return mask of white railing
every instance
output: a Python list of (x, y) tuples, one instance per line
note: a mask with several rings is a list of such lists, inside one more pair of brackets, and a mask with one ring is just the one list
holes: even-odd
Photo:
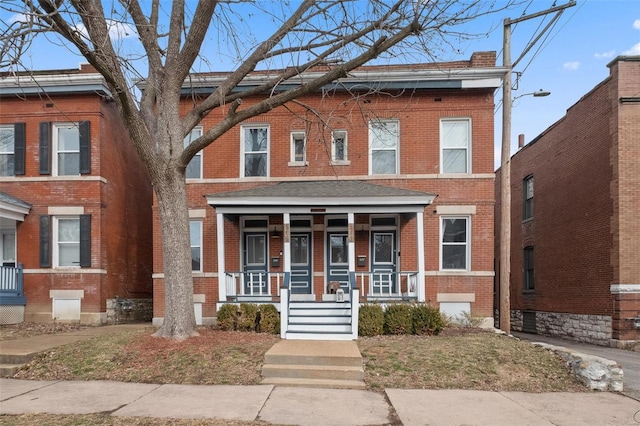
[(364, 295), (368, 298), (413, 298), (417, 297), (417, 272), (413, 271), (406, 271), (402, 272), (356, 272), (356, 286), (363, 290)]
[(249, 296), (262, 297), (273, 296), (272, 287), (274, 287), (277, 295), (279, 295), (281, 286), (284, 280), (284, 273), (280, 272), (254, 271), (246, 271), (242, 272), (225, 272), (225, 285), (227, 298), (234, 298), (240, 296)]

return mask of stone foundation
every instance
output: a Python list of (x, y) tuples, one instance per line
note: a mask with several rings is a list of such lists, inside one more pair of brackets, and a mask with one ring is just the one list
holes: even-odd
[(132, 299), (116, 298), (116, 299), (107, 299), (107, 324), (117, 324), (143, 322), (151, 322), (153, 315), (153, 299)]
[[(536, 330), (537, 334), (567, 339), (574, 341), (599, 345), (604, 346), (610, 346), (610, 342), (612, 337), (612, 319), (610, 316), (594, 315), (586, 315), (563, 313), (536, 311)], [(511, 310), (511, 328), (515, 331), (522, 331), (523, 320), (522, 311)]]

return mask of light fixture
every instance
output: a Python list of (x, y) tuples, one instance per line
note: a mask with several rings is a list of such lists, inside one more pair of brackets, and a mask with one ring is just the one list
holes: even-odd
[(545, 97), (550, 95), (551, 94), (549, 91), (545, 91), (541, 89), (537, 90), (539, 91), (533, 92), (533, 96), (536, 97)]

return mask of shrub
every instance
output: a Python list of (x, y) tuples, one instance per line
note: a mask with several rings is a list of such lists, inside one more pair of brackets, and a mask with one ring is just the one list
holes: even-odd
[(427, 304), (421, 304), (416, 304), (412, 306), (411, 311), (412, 316), (413, 334), (424, 335), (436, 335), (440, 333), (446, 324), (445, 320), (438, 309)]
[(259, 311), (260, 315), (259, 326), (259, 331), (263, 333), (278, 334), (280, 333), (280, 315), (275, 306), (271, 304), (265, 304), (260, 306)]
[(258, 322), (258, 313), (259, 309), (257, 304), (249, 303), (241, 303), (240, 306), (240, 314), (238, 318), (238, 324), (237, 329), (240, 331), (253, 331), (257, 330)]
[(387, 308), (384, 315), (384, 330), (385, 334), (399, 335), (400, 334), (411, 334), (413, 329), (412, 324), (412, 309), (410, 305), (406, 304), (390, 304)]
[(377, 304), (367, 304), (362, 306), (359, 308), (358, 327), (358, 334), (361, 336), (374, 336), (382, 334), (384, 330), (384, 311), (381, 305)]
[(232, 304), (224, 304), (218, 309), (217, 318), (217, 324), (222, 330), (229, 331), (237, 330), (238, 324), (238, 309), (236, 305)]

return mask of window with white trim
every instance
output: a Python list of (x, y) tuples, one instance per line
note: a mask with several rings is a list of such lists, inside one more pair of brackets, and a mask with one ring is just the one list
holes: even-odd
[(190, 228), (190, 243), (191, 249), (192, 267), (192, 271), (202, 272), (202, 221), (198, 220), (192, 220), (189, 222)]
[[(199, 151), (190, 161), (186, 168), (185, 173), (185, 177), (188, 179), (198, 179), (202, 178), (202, 151)], [(193, 141), (202, 136), (203, 127), (195, 127), (184, 139), (184, 146), (185, 148)]]
[(85, 214), (71, 216), (62, 216), (40, 215), (39, 220), (39, 240), (40, 244), (39, 255), (40, 268), (61, 267), (91, 267), (91, 215)]
[(347, 130), (334, 130), (332, 133), (332, 161), (337, 162), (345, 162), (348, 160), (347, 151)]
[(74, 123), (69, 124), (54, 124), (53, 127), (53, 169), (53, 175), (60, 176), (69, 176), (80, 175), (80, 134), (78, 125)]
[(399, 125), (398, 121), (382, 121), (378, 120), (369, 122), (369, 171), (371, 175), (380, 174), (398, 174), (398, 168)]
[(443, 119), (440, 124), (441, 134), (440, 140), (441, 148), (441, 173), (471, 173), (471, 158), (470, 153), (471, 149), (471, 123), (470, 119)]
[(441, 259), (441, 270), (469, 270), (470, 262), (470, 218), (462, 216), (441, 216), (441, 245), (440, 249)]
[(255, 177), (268, 176), (269, 171), (268, 168), (269, 136), (269, 126), (265, 125), (250, 125), (241, 127), (242, 164), (242, 176), (247, 177)]
[(15, 147), (15, 131), (13, 125), (2, 125), (0, 128), (0, 176), (14, 176)]
[(295, 131), (291, 133), (291, 162), (304, 164), (306, 160), (306, 135), (304, 131)]

